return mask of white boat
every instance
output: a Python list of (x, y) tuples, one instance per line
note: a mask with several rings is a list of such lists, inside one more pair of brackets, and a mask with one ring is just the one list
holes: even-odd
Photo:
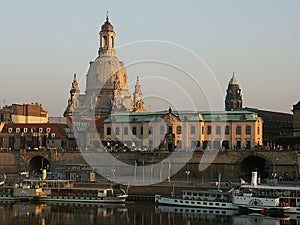
[(79, 187), (74, 187), (74, 181), (66, 180), (32, 180), (28, 179), (21, 182), (34, 187), (40, 187), (47, 196), (44, 198), (40, 198), (39, 201), (44, 202), (51, 202), (74, 203), (96, 204), (99, 203), (125, 203), (125, 201), (128, 196), (124, 190), (120, 187), (116, 188), (110, 187), (112, 188), (101, 188)]
[(297, 213), (300, 213), (300, 187), (285, 186), (275, 185), (276, 186), (268, 185), (261, 185), (257, 183), (257, 172), (252, 172), (252, 179), (251, 184), (247, 185), (241, 185), (239, 189), (233, 192), (233, 203), (241, 208), (245, 208), (253, 211), (264, 210), (268, 210), (271, 212)]
[(196, 190), (183, 190), (181, 196), (171, 195), (166, 196), (164, 195), (155, 195), (155, 203), (158, 204), (165, 205), (169, 205), (185, 207), (197, 207), (217, 209), (238, 209), (238, 207), (232, 203), (232, 193), (230, 192), (222, 192), (215, 190), (202, 191)]

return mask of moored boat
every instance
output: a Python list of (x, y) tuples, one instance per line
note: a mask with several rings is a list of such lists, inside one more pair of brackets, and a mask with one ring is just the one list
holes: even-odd
[(25, 180), (20, 183), (16, 183), (13, 188), (13, 196), (21, 201), (39, 201), (42, 199), (47, 197), (46, 193), (43, 190), (39, 185), (31, 182), (29, 182), (26, 180)]
[(233, 192), (233, 203), (241, 208), (247, 209), (252, 211), (267, 210), (270, 212), (287, 213), (300, 213), (300, 188), (296, 187), (275, 185), (261, 185), (257, 183), (257, 172), (252, 172), (252, 179), (251, 184), (243, 185), (238, 189)]
[(46, 194), (46, 198), (39, 199), (42, 202), (58, 202), (69, 203), (67, 202), (76, 203), (96, 204), (99, 203), (125, 203), (126, 199), (128, 196), (125, 191), (121, 188), (112, 188), (114, 187), (106, 188), (102, 188), (80, 187), (74, 187), (74, 181), (66, 180), (24, 180), (32, 185), (40, 186), (45, 194)]
[(172, 194), (167, 196), (165, 195), (155, 195), (155, 204), (168, 205), (187, 207), (201, 207), (205, 208), (228, 209), (238, 209), (238, 207), (232, 203), (232, 193), (230, 192), (222, 192), (215, 190), (202, 191), (196, 190), (183, 190), (181, 196), (172, 195)]

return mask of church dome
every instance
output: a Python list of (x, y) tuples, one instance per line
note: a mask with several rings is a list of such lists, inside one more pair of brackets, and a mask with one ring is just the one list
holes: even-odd
[(105, 86), (107, 88), (113, 88), (114, 82), (117, 78), (118, 79), (121, 85), (125, 83), (127, 80), (127, 75), (126, 70), (124, 66), (119, 60), (116, 56), (101, 56), (97, 58), (96, 59), (96, 60), (90, 63), (90, 67), (87, 74), (87, 78), (86, 91), (88, 92), (94, 90), (100, 89)]
[(109, 18), (107, 16), (105, 23), (102, 25), (101, 30), (104, 31), (109, 31), (113, 32), (114, 30), (114, 29), (113, 25), (109, 22)]

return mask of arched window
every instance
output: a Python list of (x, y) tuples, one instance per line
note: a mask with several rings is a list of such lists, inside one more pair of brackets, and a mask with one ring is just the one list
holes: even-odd
[(120, 133), (120, 128), (118, 127), (116, 127), (115, 132), (116, 135), (119, 135)]
[(183, 133), (182, 132), (182, 127), (181, 126), (177, 126), (177, 128), (175, 129), (177, 129), (176, 133), (179, 134)]
[(103, 36), (103, 47), (107, 47), (108, 43), (108, 41), (107, 36)]
[(106, 133), (107, 135), (111, 135), (111, 127), (107, 127), (107, 132)]
[(112, 35), (111, 40), (111, 47), (114, 48), (114, 37)]
[(237, 126), (236, 129), (236, 134), (241, 134), (241, 126)]
[(128, 135), (128, 127), (124, 127), (124, 135)]

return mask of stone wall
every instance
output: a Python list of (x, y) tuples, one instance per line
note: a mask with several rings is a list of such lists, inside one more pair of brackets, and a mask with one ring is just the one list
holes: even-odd
[[(240, 178), (246, 160), (250, 157), (257, 157), (254, 159), (263, 160), (265, 164), (265, 168), (269, 176), (274, 168), (278, 174), (287, 173), (294, 176), (299, 177), (299, 168), (300, 156), (297, 151), (252, 151), (243, 150), (239, 151), (220, 151), (217, 155), (206, 152), (200, 152), (194, 153), (193, 157), (189, 160), (189, 163), (185, 165), (185, 160), (186, 153), (182, 152), (173, 154), (172, 169), (177, 165), (182, 165), (182, 169), (175, 174), (174, 179), (179, 179), (184, 180), (186, 179), (199, 181), (203, 180), (217, 180), (218, 174), (221, 173), (224, 180), (230, 180)], [(104, 165), (99, 165), (98, 158), (108, 156), (101, 152), (85, 152), (84, 155), (80, 152), (63, 152), (53, 149), (46, 152), (34, 151), (28, 151), (22, 150), (19, 152), (0, 152), (0, 173), (4, 172), (9, 173), (18, 173), (29, 168), (29, 164), (32, 159), (37, 156), (44, 157), (50, 162), (52, 170), (61, 165), (70, 164), (88, 164), (92, 167), (107, 167), (111, 168), (111, 163)], [(133, 165), (137, 164), (137, 166), (156, 164), (160, 164), (161, 160), (167, 159), (164, 165), (164, 170), (168, 170), (168, 161), (169, 153), (148, 153), (132, 152), (130, 153), (111, 153), (116, 159), (128, 164)], [(86, 162), (85, 157), (92, 159)], [(198, 165), (201, 161), (200, 170)], [(186, 171), (190, 171), (188, 175)]]

